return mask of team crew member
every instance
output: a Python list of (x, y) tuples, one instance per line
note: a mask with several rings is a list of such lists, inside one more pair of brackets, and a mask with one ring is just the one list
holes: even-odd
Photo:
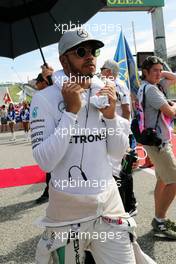
[(36, 86), (37, 90), (41, 90), (47, 87), (48, 85), (48, 83), (43, 77), (41, 72), (40, 75), (39, 73), (36, 79), (35, 88)]
[[(58, 72), (58, 83), (37, 93), (33, 98), (31, 106), (32, 145), (34, 157), (43, 170), (51, 172), (51, 179), (49, 189), (49, 204), (46, 210), (46, 217), (39, 221), (47, 228), (37, 246), (36, 260), (37, 264), (46, 264), (50, 263), (51, 252), (55, 252), (55, 258), (68, 264), (83, 263), (84, 257), (84, 249), (90, 248), (97, 264), (132, 264), (136, 263), (132, 246), (129, 235), (134, 222), (124, 210), (116, 185), (115, 181), (112, 177), (112, 170), (109, 162), (108, 155), (121, 159), (128, 147), (128, 137), (124, 131), (129, 131), (129, 122), (117, 116), (115, 112), (116, 98), (114, 86), (105, 86), (94, 74), (96, 70), (96, 57), (99, 53), (99, 49), (104, 45), (101, 41), (92, 38), (89, 33), (82, 29), (65, 32), (59, 43), (60, 60), (63, 67), (63, 71)], [(90, 98), (99, 91), (99, 95), (108, 97), (108, 107), (99, 109), (90, 103)], [(114, 237), (109, 237), (102, 243), (102, 232), (108, 236), (110, 230)], [(117, 134), (105, 133), (111, 128), (122, 132)], [(93, 234), (98, 236), (93, 240)]]
[[(117, 100), (116, 107), (117, 114), (130, 121), (131, 114), (130, 103), (130, 95), (129, 90), (126, 86), (124, 82), (123, 82), (118, 78), (119, 68), (118, 64), (116, 61), (108, 59), (104, 63), (101, 69), (101, 76), (102, 80), (106, 81), (107, 79), (114, 82), (115, 84), (117, 96)], [(119, 190), (126, 212), (127, 212), (132, 216), (133, 216), (137, 214), (136, 199), (133, 190), (133, 181), (132, 174), (123, 174), (122, 180), (120, 177), (121, 161), (122, 160), (112, 159), (111, 158), (111, 162), (113, 166), (113, 175), (115, 178), (119, 186)], [(130, 143), (132, 142), (131, 139), (133, 135), (132, 135), (130, 130), (130, 132), (129, 139)], [(130, 145), (131, 149), (133, 147), (131, 143)]]

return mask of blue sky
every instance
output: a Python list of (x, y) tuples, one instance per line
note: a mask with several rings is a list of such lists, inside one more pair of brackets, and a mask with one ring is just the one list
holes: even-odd
[[(146, 12), (99, 12), (86, 23), (86, 28), (89, 29), (94, 36), (100, 39), (105, 43), (105, 47), (101, 50), (101, 54), (98, 59), (97, 70), (98, 70), (106, 59), (113, 58), (117, 45), (120, 29), (121, 26), (134, 55), (134, 46), (132, 32), (132, 21), (134, 22), (136, 39), (137, 51), (153, 51), (153, 40), (151, 19), (151, 15)], [(17, 57), (15, 60), (0, 57), (0, 82), (13, 81), (13, 82), (20, 81), (27, 82), (27, 79), (34, 79), (40, 71), (40, 67), (42, 63), (42, 59), (38, 50)], [(176, 4), (175, 0), (165, 0), (166, 5), (163, 9), (164, 17), (166, 38), (168, 53), (175, 49), (176, 49)], [(58, 44), (54, 44), (47, 47), (43, 48), (44, 55), (48, 63), (53, 66), (55, 70), (61, 68), (58, 57)], [(108, 31), (108, 27), (112, 28)]]

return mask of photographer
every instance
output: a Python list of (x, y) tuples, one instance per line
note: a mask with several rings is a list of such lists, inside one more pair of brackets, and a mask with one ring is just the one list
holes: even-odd
[[(163, 72), (163, 60), (155, 56), (151, 56), (146, 58), (142, 66), (142, 77), (143, 81), (138, 93), (139, 102), (142, 104), (145, 97), (144, 118), (145, 137), (146, 143), (145, 148), (149, 156), (155, 167), (155, 170), (157, 181), (154, 193), (155, 205), (155, 216), (152, 221), (152, 225), (155, 236), (165, 237), (176, 240), (176, 224), (165, 218), (168, 210), (176, 195), (176, 160), (174, 156), (171, 144), (171, 121), (176, 115), (176, 103), (168, 103), (164, 90), (169, 84), (176, 82), (176, 77), (173, 73)], [(151, 140), (147, 140), (149, 136)], [(165, 80), (160, 80), (165, 77)]]

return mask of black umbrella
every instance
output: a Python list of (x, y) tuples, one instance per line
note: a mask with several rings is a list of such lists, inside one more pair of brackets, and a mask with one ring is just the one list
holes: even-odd
[(61, 31), (61, 27), (64, 23), (67, 30), (67, 25), (76, 24), (83, 24), (106, 4), (106, 0), (0, 0), (0, 34), (1, 38), (0, 45), (0, 56), (4, 57), (8, 57), (13, 59), (18, 56), (28, 52), (39, 48), (41, 52), (44, 63), (45, 63), (44, 57), (40, 47), (42, 47), (58, 42), (63, 32)]

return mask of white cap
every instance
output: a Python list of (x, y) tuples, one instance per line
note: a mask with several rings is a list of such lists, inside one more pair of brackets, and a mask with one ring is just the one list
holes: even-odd
[(104, 46), (104, 43), (99, 40), (93, 38), (92, 35), (82, 28), (79, 29), (66, 31), (61, 38), (59, 42), (59, 55), (61, 55), (65, 53), (65, 52), (73, 47), (88, 41), (92, 42), (95, 46), (96, 48), (100, 48)]
[(110, 69), (111, 70), (113, 74), (118, 74), (119, 70), (119, 67), (117, 62), (113, 60), (109, 59), (107, 60), (106, 60), (101, 68), (101, 69), (105, 68), (103, 69)]

